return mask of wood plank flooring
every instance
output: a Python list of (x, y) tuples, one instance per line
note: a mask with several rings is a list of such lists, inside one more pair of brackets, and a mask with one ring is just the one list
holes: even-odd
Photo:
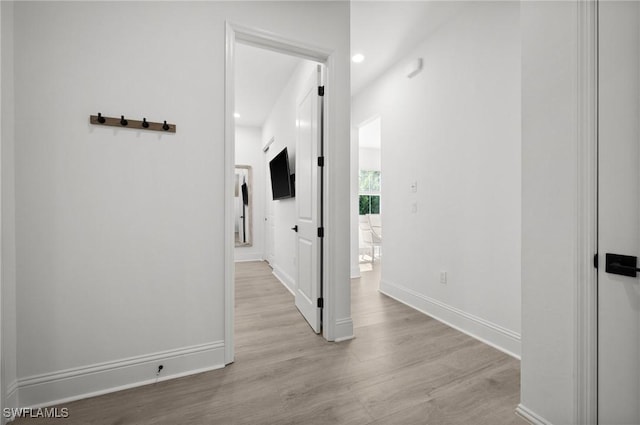
[(237, 263), (236, 272), (236, 362), (222, 369), (66, 404), (70, 414), (68, 419), (19, 419), (14, 424), (68, 424), (72, 425), (173, 424), (466, 424), (482, 425), (525, 424), (514, 412), (519, 400), (519, 361), (377, 292), (379, 271), (377, 267), (352, 282), (352, 305), (356, 339), (332, 344), (313, 333), (293, 304), (293, 297), (272, 275), (266, 262)]

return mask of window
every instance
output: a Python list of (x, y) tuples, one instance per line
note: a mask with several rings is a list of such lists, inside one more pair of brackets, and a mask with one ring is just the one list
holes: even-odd
[(380, 194), (381, 180), (380, 171), (360, 170), (359, 183), (359, 215), (372, 214), (380, 214)]

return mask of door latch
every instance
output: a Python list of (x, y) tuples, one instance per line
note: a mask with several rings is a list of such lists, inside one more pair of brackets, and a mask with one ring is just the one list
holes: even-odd
[(606, 266), (605, 271), (608, 273), (631, 277), (637, 277), (637, 274), (640, 270), (637, 266), (637, 257), (617, 254), (613, 254), (607, 253), (606, 258), (605, 264)]

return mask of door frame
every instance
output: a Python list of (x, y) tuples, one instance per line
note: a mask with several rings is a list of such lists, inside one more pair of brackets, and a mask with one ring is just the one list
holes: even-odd
[[(329, 110), (333, 107), (333, 75), (335, 55), (331, 50), (315, 46), (296, 40), (289, 39), (273, 33), (227, 21), (225, 32), (225, 132), (224, 136), (225, 164), (225, 203), (224, 262), (225, 266), (224, 279), (225, 294), (224, 298), (225, 314), (225, 364), (233, 363), (234, 359), (234, 329), (235, 275), (233, 221), (233, 195), (235, 152), (235, 119), (233, 115), (235, 107), (235, 47), (238, 42), (243, 44), (291, 55), (314, 61), (324, 65), (324, 82), (325, 86), (323, 122), (324, 142), (324, 156), (329, 158), (331, 145), (329, 138), (333, 137), (333, 132), (328, 131), (331, 127)], [(327, 248), (329, 244), (324, 243), (323, 250), (324, 261), (321, 269), (324, 304), (323, 313), (324, 324), (323, 335), (327, 340), (333, 340), (335, 331), (335, 309), (336, 283), (326, 279), (330, 274), (332, 263), (329, 258)], [(328, 196), (327, 171), (323, 177), (323, 195), (324, 200), (323, 211), (325, 227), (329, 226), (329, 215), (331, 198)], [(325, 238), (330, 236), (325, 231)]]
[(574, 295), (575, 303), (574, 343), (575, 374), (576, 378), (574, 385), (574, 412), (577, 424), (598, 424), (598, 282), (597, 278), (598, 230), (598, 0), (577, 0), (578, 23), (577, 76), (577, 199), (576, 211), (577, 215)]

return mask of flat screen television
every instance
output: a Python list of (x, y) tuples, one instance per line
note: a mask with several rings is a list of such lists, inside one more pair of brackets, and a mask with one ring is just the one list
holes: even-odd
[(272, 189), (273, 200), (279, 200), (295, 197), (295, 190), (293, 177), (290, 173), (289, 161), (287, 148), (285, 147), (282, 151), (275, 156), (269, 163)]

